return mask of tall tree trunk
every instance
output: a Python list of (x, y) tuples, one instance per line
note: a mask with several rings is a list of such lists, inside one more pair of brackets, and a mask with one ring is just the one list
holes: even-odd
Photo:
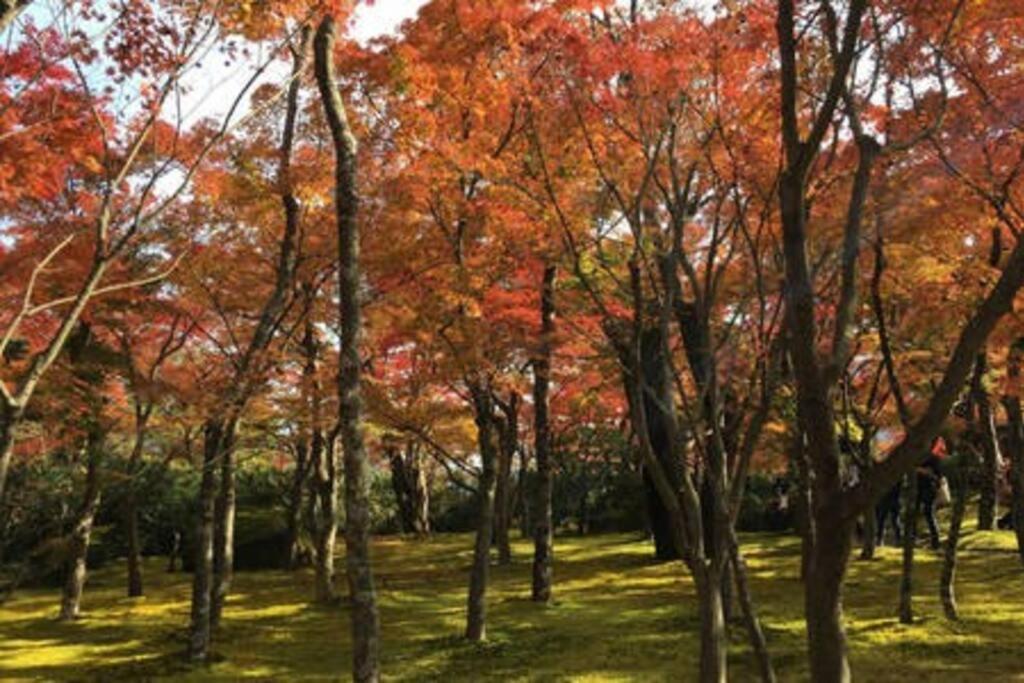
[(1004, 400), (1009, 426), (1008, 445), (1011, 459), (1010, 478), (1012, 500), (1011, 505), (1011, 518), (1017, 540), (1019, 557), (1024, 564), (1024, 415), (1022, 415), (1021, 400), (1019, 395), (1021, 378), (1021, 354), (1024, 350), (1024, 338), (1016, 341), (1011, 349), (1008, 361), (1008, 375), (1012, 383), (1016, 385)]
[(301, 564), (302, 556), (302, 519), (305, 497), (307, 474), (310, 468), (312, 459), (310, 455), (312, 437), (307, 434), (300, 438), (295, 448), (296, 460), (286, 510), (286, 528), (288, 552), (287, 567), (293, 570), (298, 569)]
[(99, 471), (104, 439), (97, 427), (92, 427), (88, 436), (86, 448), (87, 467), (83, 500), (76, 523), (69, 540), (68, 551), (68, 571), (62, 595), (60, 614), (60, 620), (73, 620), (79, 617), (81, 600), (87, 574), (87, 557), (93, 527), (101, 496)]
[(495, 497), (494, 508), (494, 541), (498, 551), (498, 563), (505, 566), (511, 562), (510, 532), (512, 507), (512, 466), (518, 446), (518, 423), (519, 397), (517, 393), (512, 393), (508, 402), (500, 405), (503, 418), (498, 424), (499, 438), (499, 446), (497, 457)]
[(540, 352), (533, 363), (534, 379), (533, 397), (534, 407), (534, 430), (537, 477), (534, 502), (532, 512), (533, 520), (534, 554), (532, 576), (532, 600), (549, 603), (552, 597), (553, 579), (553, 514), (552, 505), (553, 483), (551, 459), (551, 438), (549, 418), (549, 394), (555, 309), (554, 292), (557, 271), (555, 265), (546, 265), (544, 273), (541, 291), (541, 339)]
[(486, 593), (489, 573), (490, 551), (493, 532), (495, 473), (499, 447), (497, 440), (493, 401), (489, 386), (474, 384), (472, 388), (481, 461), (481, 470), (477, 490), (477, 524), (468, 595), (466, 637), (469, 641), (482, 641), (486, 639)]
[(353, 679), (360, 682), (379, 680), (378, 642), (379, 638), (379, 621), (370, 555), (369, 467), (363, 439), (360, 390), (360, 363), (359, 348), (362, 324), (361, 319), (360, 282), (357, 169), (357, 142), (348, 122), (346, 110), (338, 89), (334, 68), (335, 21), (328, 15), (321, 20), (315, 39), (315, 67), (317, 81), (335, 151), (335, 210), (337, 214), (341, 350), (338, 380), (340, 424), (345, 466), (346, 546), (346, 564), (352, 609), (353, 657)]
[(965, 451), (961, 456), (963, 460), (955, 467), (953, 498), (949, 530), (944, 549), (943, 562), (940, 578), (939, 594), (944, 613), (947, 619), (954, 621), (960, 619), (955, 594), (955, 577), (957, 565), (958, 546), (961, 532), (962, 524), (965, 514), (968, 491), (968, 464)]
[[(860, 560), (872, 560), (875, 556), (877, 541), (876, 511), (877, 501), (862, 516), (863, 533)], [(859, 465), (862, 473), (862, 478), (870, 478), (873, 461), (871, 449), (871, 439), (868, 434), (875, 434), (873, 426), (870, 432), (866, 432), (859, 445), (860, 453)]]
[(901, 623), (910, 624), (914, 622), (913, 607), (913, 571), (916, 537), (917, 507), (918, 489), (916, 471), (906, 474), (904, 485), (903, 515), (902, 564), (899, 597), (899, 619)]
[(324, 439), (322, 429), (316, 429), (314, 433), (313, 460), (315, 489), (313, 496), (316, 500), (314, 519), (315, 602), (322, 604), (333, 603), (337, 598), (334, 586), (334, 557), (337, 529), (337, 451), (335, 438)]
[(407, 459), (410, 464), (409, 470), (412, 483), (413, 530), (418, 537), (424, 538), (430, 535), (431, 531), (430, 518), (430, 489), (425, 469), (423, 465), (423, 456), (417, 443), (411, 440), (407, 447)]
[(699, 680), (703, 683), (725, 683), (727, 679), (727, 651), (728, 641), (722, 601), (722, 581), (721, 568), (713, 560), (706, 560), (694, 566), (694, 577), (697, 590), (700, 625), (700, 651)]
[(14, 451), (16, 427), (20, 421), (22, 412), (6, 403), (0, 399), (0, 519), (6, 520), (6, 483)]
[(810, 555), (804, 587), (805, 595), (805, 609), (811, 679), (816, 683), (849, 683), (851, 679), (842, 611), (842, 584), (851, 547), (851, 531), (844, 523), (823, 514), (818, 520), (818, 525)]
[[(672, 444), (669, 437), (671, 425), (666, 424), (670, 418), (658, 404), (656, 397), (662, 397), (669, 393), (669, 375), (662, 354), (664, 343), (662, 331), (655, 326), (643, 330), (640, 340), (640, 359), (644, 390), (641, 397), (647, 417), (649, 439), (653, 449), (673, 488), (678, 489), (679, 464), (673, 460), (680, 456), (672, 452)], [(649, 472), (645, 467), (644, 479), (651, 525), (654, 536), (656, 558), (662, 560), (679, 559), (678, 550), (673, 540), (672, 522), (670, 512), (663, 501)]]
[(142, 568), (142, 547), (139, 523), (139, 503), (137, 491), (137, 481), (141, 468), (141, 458), (145, 443), (146, 434), (145, 423), (136, 425), (135, 440), (130, 458), (128, 471), (130, 479), (129, 491), (127, 496), (125, 514), (127, 541), (127, 597), (139, 597), (143, 595), (144, 591)]
[(201, 481), (198, 499), (198, 517), (197, 522), (189, 636), (189, 656), (192, 661), (202, 662), (208, 659), (212, 643), (211, 619), (214, 563), (214, 522), (217, 493), (218, 458), (221, 452), (223, 425), (211, 420), (204, 425), (204, 444)]
[(429, 491), (417, 444), (411, 440), (405, 445), (404, 452), (398, 441), (390, 438), (385, 447), (390, 465), (392, 487), (395, 492), (402, 532), (414, 534), (422, 539), (430, 534), (429, 512)]
[(507, 565), (511, 563), (510, 531), (511, 469), (513, 455), (502, 446), (498, 451), (498, 461), (496, 469), (496, 475), (494, 525), (494, 544), (497, 549), (497, 562), (501, 565)]
[(220, 456), (220, 486), (215, 504), (214, 549), (213, 565), (214, 577), (210, 618), (211, 628), (215, 629), (219, 626), (224, 606), (228, 596), (233, 575), (233, 559), (236, 498), (234, 455), (234, 437), (236, 426), (233, 421), (225, 425)]
[(983, 351), (976, 358), (974, 376), (972, 382), (972, 397), (977, 407), (979, 434), (981, 441), (980, 496), (978, 508), (978, 530), (994, 530), (998, 506), (997, 495), (1000, 475), (999, 466), (1000, 456), (995, 421), (988, 390), (985, 384), (985, 376), (988, 370), (987, 354)]

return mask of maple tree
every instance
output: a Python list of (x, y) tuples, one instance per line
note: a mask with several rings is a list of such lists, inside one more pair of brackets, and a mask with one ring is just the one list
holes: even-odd
[[(946, 614), (956, 618), (955, 559), (969, 493), (979, 492), (979, 529), (996, 526), (1001, 453), (1009, 455), (1010, 513), (1024, 560), (1024, 420), (1019, 399), (1023, 331), (1014, 308), (1024, 277), (1021, 10), (1016, 3), (956, 0), (741, 0), (710, 5), (638, 0), (430, 0), (393, 34), (360, 44), (346, 31), (358, 3), (346, 2), (54, 2), (55, 16), (22, 0), (0, 3), (0, 33), (11, 31), (0, 69), (0, 450), (0, 531), (20, 523), (8, 513), (8, 473), (59, 448), (78, 454), (65, 463), (75, 497), (61, 614), (71, 620), (80, 612), (91, 536), (107, 490), (124, 488), (128, 596), (143, 595), (141, 520), (149, 504), (136, 485), (149, 463), (173, 449), (198, 483), (186, 546), (195, 555), (188, 657), (209, 661), (232, 582), (239, 473), (250, 456), (283, 480), (284, 566), (314, 565), (313, 601), (334, 605), (335, 535), (343, 531), (356, 681), (379, 681), (382, 642), (371, 551), (377, 476), (389, 470), (400, 527), (423, 538), (431, 533), (435, 501), (457, 491), (475, 537), (467, 580), (465, 638), (486, 640), (491, 557), (511, 564), (516, 521), (532, 540), (531, 599), (550, 604), (556, 594), (556, 484), (614, 466), (639, 482), (632, 494), (648, 511), (655, 556), (678, 561), (696, 585), (700, 681), (726, 681), (729, 619), (737, 606), (762, 680), (776, 679), (736, 529), (752, 476), (789, 478), (800, 549), (811, 680), (850, 681), (841, 598), (858, 522), (865, 524), (861, 557), (875, 556), (874, 506), (884, 494), (903, 486), (908, 523), (916, 517), (916, 469), (940, 435), (956, 453), (956, 489), (941, 589)], [(237, 70), (217, 117), (186, 113), (212, 61)], [(900, 619), (914, 620), (914, 536), (904, 537)], [(54, 443), (31, 436), (56, 425)]]

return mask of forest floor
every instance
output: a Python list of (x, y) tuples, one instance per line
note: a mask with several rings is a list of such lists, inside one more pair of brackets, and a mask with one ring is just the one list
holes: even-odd
[[(465, 535), (442, 535), (425, 542), (382, 537), (374, 546), (382, 616), (383, 670), (388, 681), (544, 680), (605, 681), (693, 680), (698, 644), (696, 606), (691, 583), (680, 563), (653, 563), (649, 544), (632, 534), (557, 538), (555, 603), (547, 608), (529, 602), (530, 546), (524, 539), (514, 543), (515, 563), (493, 569), (489, 602), (488, 643), (476, 646), (460, 640), (471, 539)], [(57, 590), (24, 590), (0, 608), (0, 680), (145, 680), (165, 676), (194, 681), (263, 680), (337, 680), (347, 677), (349, 632), (345, 607), (317, 608), (307, 603), (313, 587), (309, 571), (238, 573), (217, 644), (217, 662), (194, 670), (181, 665), (189, 603), (190, 576), (162, 572), (163, 561), (156, 557), (146, 565), (147, 596), (140, 599), (123, 598), (123, 565), (110, 566), (94, 573), (85, 592), (83, 618), (75, 623), (57, 623)], [(855, 679), (874, 683), (904, 681), (1024, 681), (1024, 580), (1011, 533), (967, 531), (957, 583), (963, 621), (955, 624), (945, 621), (937, 597), (939, 556), (920, 549), (915, 575), (917, 623), (906, 627), (895, 620), (900, 564), (898, 549), (882, 548), (876, 561), (852, 561), (846, 593), (846, 614)], [(781, 682), (806, 680), (798, 540), (790, 536), (744, 535), (756, 597)], [(742, 627), (731, 628), (730, 680), (756, 681)]]

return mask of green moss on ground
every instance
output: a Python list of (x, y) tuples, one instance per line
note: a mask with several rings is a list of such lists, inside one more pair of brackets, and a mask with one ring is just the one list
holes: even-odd
[[(692, 680), (698, 640), (693, 586), (678, 563), (652, 563), (648, 544), (629, 534), (557, 539), (556, 604), (545, 608), (529, 602), (530, 544), (516, 542), (514, 565), (494, 568), (490, 594), (489, 643), (474, 646), (460, 641), (471, 540), (469, 536), (442, 536), (426, 542), (388, 538), (375, 543), (383, 625), (383, 665), (387, 680), (544, 680), (611, 681)], [(147, 597), (134, 600), (123, 597), (123, 564), (96, 572), (86, 590), (83, 620), (69, 624), (56, 622), (58, 595), (54, 590), (25, 591), (0, 608), (0, 680), (137, 680), (165, 676), (187, 681), (272, 680), (335, 680), (347, 674), (349, 637), (345, 607), (321, 608), (308, 605), (313, 579), (308, 572), (239, 573), (216, 648), (219, 661), (198, 670), (181, 665), (191, 577), (164, 573), (162, 560), (147, 562)], [(969, 532), (965, 540), (957, 586), (964, 620), (955, 625), (944, 620), (937, 597), (938, 555), (922, 549), (916, 575), (918, 624), (903, 627), (895, 619), (899, 571), (899, 551), (884, 547), (874, 562), (852, 562), (845, 601), (855, 679), (870, 682), (985, 681), (1024, 681), (1024, 575), (1016, 557), (1012, 533)], [(781, 681), (806, 680), (801, 590), (798, 575), (798, 542), (792, 537), (754, 535), (744, 538), (755, 591)], [(736, 627), (730, 652), (731, 680), (756, 681), (741, 627)]]

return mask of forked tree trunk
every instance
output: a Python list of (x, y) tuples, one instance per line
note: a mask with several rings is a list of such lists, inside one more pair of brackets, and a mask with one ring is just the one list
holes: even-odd
[(359, 682), (379, 680), (378, 642), (379, 638), (379, 620), (370, 555), (369, 467), (363, 439), (360, 388), (361, 365), (359, 347), (362, 328), (360, 294), (360, 279), (357, 172), (357, 142), (348, 122), (346, 110), (338, 89), (334, 68), (335, 21), (327, 14), (319, 25), (314, 43), (316, 77), (335, 151), (335, 210), (337, 218), (341, 349), (338, 381), (340, 428), (345, 463), (346, 563), (350, 595), (353, 642), (353, 679)]
[(535, 498), (532, 511), (533, 520), (534, 554), (532, 576), (532, 600), (548, 603), (552, 596), (553, 572), (553, 517), (552, 504), (553, 482), (551, 462), (551, 439), (549, 417), (549, 393), (555, 308), (554, 293), (556, 270), (555, 266), (549, 265), (545, 267), (541, 292), (541, 343), (540, 352), (533, 365), (534, 375), (534, 425), (537, 477)]
[(481, 470), (477, 490), (477, 523), (470, 577), (467, 606), (467, 622), (465, 636), (470, 641), (478, 642), (486, 639), (486, 597), (493, 530), (495, 478), (499, 446), (496, 431), (493, 400), (489, 387), (476, 384), (472, 387), (481, 463)]
[(79, 617), (81, 600), (87, 575), (87, 558), (93, 526), (100, 502), (101, 494), (99, 475), (99, 462), (102, 455), (103, 437), (94, 426), (89, 433), (86, 449), (87, 467), (83, 500), (76, 523), (69, 540), (68, 551), (68, 571), (62, 594), (60, 620), (73, 620)]
[(192, 661), (203, 662), (208, 659), (212, 643), (211, 632), (211, 619), (214, 560), (214, 520), (217, 495), (218, 463), (222, 440), (223, 426), (215, 421), (208, 421), (204, 428), (204, 447), (201, 480), (198, 501), (198, 514), (196, 534), (188, 654)]
[(913, 471), (905, 476), (904, 489), (903, 512), (902, 566), (899, 596), (899, 621), (904, 624), (910, 624), (914, 622), (913, 607), (913, 571), (916, 537), (916, 525), (918, 488), (917, 483), (917, 474)]

